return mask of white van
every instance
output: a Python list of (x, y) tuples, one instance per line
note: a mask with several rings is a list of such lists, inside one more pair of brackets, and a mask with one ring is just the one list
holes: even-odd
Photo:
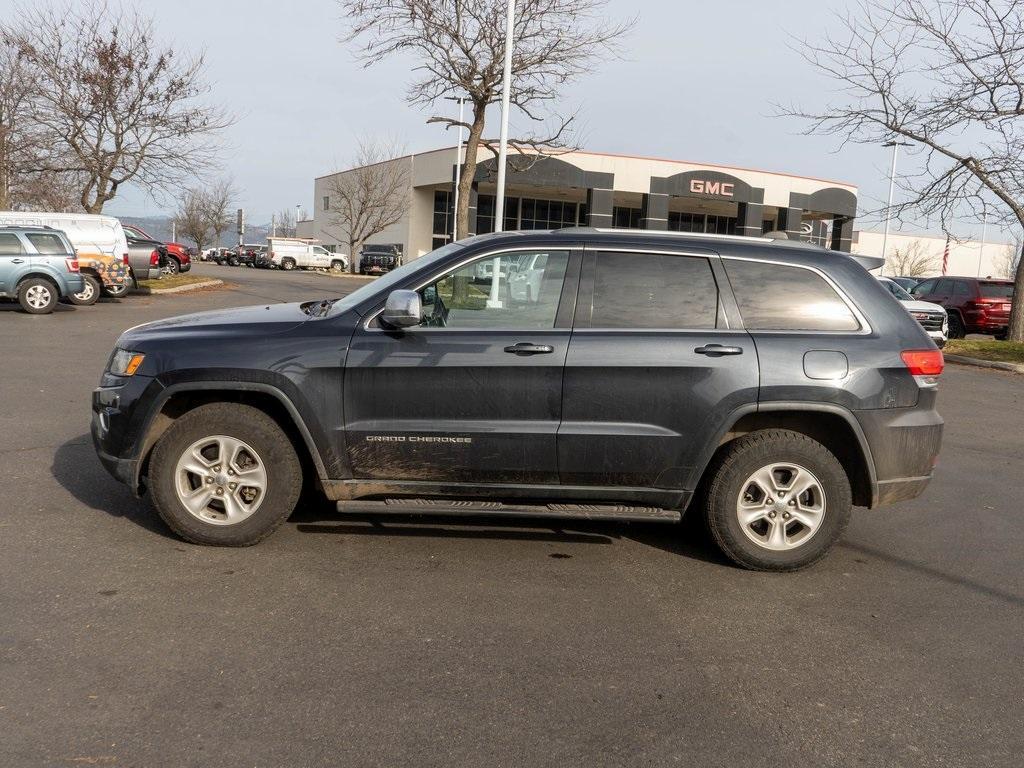
[(271, 264), (276, 267), (287, 270), (298, 268), (312, 268), (331, 269), (337, 271), (344, 271), (348, 269), (348, 259), (344, 254), (331, 252), (314, 241), (300, 238), (289, 238), (269, 237), (268, 242), (268, 251)]
[(128, 245), (126, 236), (120, 221), (110, 216), (79, 213), (28, 212), (18, 211), (0, 211), (0, 226), (36, 226), (49, 227), (63, 231), (75, 248), (83, 275), (91, 275), (101, 283), (104, 292), (113, 296), (121, 296), (128, 292), (130, 285), (128, 265)]

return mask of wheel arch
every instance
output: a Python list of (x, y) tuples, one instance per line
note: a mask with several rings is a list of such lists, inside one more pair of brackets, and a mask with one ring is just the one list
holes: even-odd
[(15, 294), (19, 293), (23, 283), (28, 280), (33, 279), (44, 279), (51, 285), (60, 297), (64, 296), (65, 292), (61, 286), (57, 278), (47, 272), (39, 270), (34, 270), (25, 273), (18, 277), (17, 283), (15, 285)]
[(724, 446), (745, 435), (767, 429), (786, 429), (803, 434), (821, 443), (833, 453), (843, 466), (849, 478), (855, 506), (871, 507), (877, 505), (878, 489), (876, 473), (870, 447), (860, 425), (850, 411), (838, 405), (819, 403), (772, 402), (741, 408), (734, 412), (726, 427), (714, 442), (700, 469), (699, 479), (702, 483), (714, 459)]
[(328, 481), (328, 477), (320, 450), (299, 411), (283, 391), (273, 385), (254, 382), (237, 382), (206, 381), (172, 385), (161, 393), (142, 431), (141, 447), (133, 485), (138, 490), (142, 476), (147, 474), (150, 457), (158, 440), (179, 417), (202, 405), (218, 402), (238, 403), (258, 408), (273, 418), (291, 439), (304, 469), (314, 469), (322, 484)]

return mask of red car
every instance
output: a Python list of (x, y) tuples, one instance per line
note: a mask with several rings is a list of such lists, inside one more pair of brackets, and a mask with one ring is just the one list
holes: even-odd
[(949, 339), (963, 338), (967, 333), (990, 334), (1003, 339), (1007, 333), (1014, 286), (1013, 281), (965, 277), (939, 277), (926, 279), (909, 291), (916, 298), (941, 305), (947, 310), (949, 318)]
[[(167, 251), (167, 262), (163, 268), (166, 273), (171, 274), (190, 271), (191, 267), (191, 257), (187, 247), (178, 243), (170, 242), (165, 244)], [(123, 228), (130, 233), (135, 233), (137, 237), (151, 240), (155, 239), (138, 226), (122, 223)]]

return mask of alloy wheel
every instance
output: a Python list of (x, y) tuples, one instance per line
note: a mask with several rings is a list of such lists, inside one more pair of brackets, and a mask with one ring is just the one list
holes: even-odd
[(247, 519), (258, 510), (267, 493), (268, 477), (264, 462), (252, 447), (239, 439), (223, 435), (212, 435), (196, 441), (183, 452), (175, 468), (175, 488), (179, 501), (192, 516), (204, 522), (219, 525), (235, 525)]
[(746, 537), (762, 548), (774, 551), (791, 550), (806, 543), (820, 528), (826, 512), (826, 500), (823, 488), (817, 477), (804, 467), (791, 463), (772, 463), (752, 473), (742, 485), (736, 504), (736, 515)]
[(45, 285), (34, 285), (29, 287), (25, 294), (25, 299), (27, 304), (34, 309), (39, 310), (43, 309), (51, 303), (52, 299), (52, 293)]

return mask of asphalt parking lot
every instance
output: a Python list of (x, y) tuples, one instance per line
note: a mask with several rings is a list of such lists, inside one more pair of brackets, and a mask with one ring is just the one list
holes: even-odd
[(913, 502), (874, 512), (859, 510), (839, 547), (813, 570), (787, 575), (747, 573), (725, 563), (692, 525), (496, 525), (484, 521), (341, 519), (324, 505), (306, 504), (283, 529), (254, 549), (197, 548), (174, 537), (148, 508), (101, 470), (88, 437), (89, 399), (117, 335), (127, 327), (161, 317), (217, 307), (322, 297), (351, 290), (363, 280), (199, 265), (195, 271), (231, 280), (233, 288), (169, 296), (136, 296), (36, 317), (0, 306), (0, 765), (227, 766), (663, 766), (1019, 766), (1024, 749), (1024, 377), (952, 366), (943, 377), (940, 408), (948, 423), (941, 465), (928, 493)]

